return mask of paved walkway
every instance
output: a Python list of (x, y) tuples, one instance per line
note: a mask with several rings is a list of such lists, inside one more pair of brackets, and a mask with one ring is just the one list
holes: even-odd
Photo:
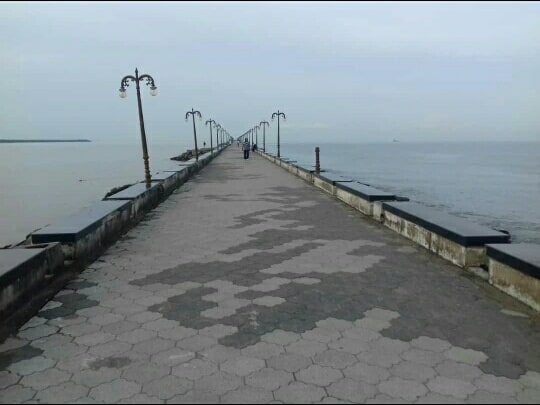
[(0, 346), (0, 402), (68, 403), (299, 402), (343, 403), (430, 402), (538, 402), (540, 398), (540, 333), (537, 321), (525, 307), (429, 253), (259, 157), (243, 160), (240, 151), (232, 147), (172, 196), (54, 298), (20, 332)]

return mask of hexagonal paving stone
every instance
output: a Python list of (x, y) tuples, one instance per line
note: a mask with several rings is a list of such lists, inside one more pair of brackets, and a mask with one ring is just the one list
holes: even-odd
[(477, 378), (484, 373), (477, 367), (462, 363), (447, 360), (440, 364), (435, 367), (436, 372), (441, 376), (453, 379), (457, 379), (467, 381), (471, 381)]
[(54, 386), (69, 380), (71, 376), (69, 373), (52, 368), (44, 371), (25, 376), (21, 379), (20, 384), (27, 387), (34, 389), (37, 391), (43, 390), (49, 387)]
[(9, 337), (4, 342), (0, 344), (0, 353), (2, 353), (20, 348), (28, 344), (28, 341), (21, 339)]
[(225, 372), (219, 372), (210, 376), (202, 378), (194, 383), (194, 389), (204, 393), (213, 395), (220, 396), (230, 391), (232, 391), (238, 388), (242, 385), (242, 379), (234, 375), (229, 374)]
[(306, 357), (311, 357), (323, 352), (329, 349), (327, 345), (319, 342), (306, 340), (302, 339), (285, 347), (286, 352), (302, 355)]
[(249, 357), (253, 357), (263, 359), (268, 359), (279, 355), (285, 351), (283, 346), (268, 343), (264, 342), (260, 342), (252, 346), (247, 347), (241, 351), (243, 356)]
[(142, 325), (142, 328), (159, 332), (165, 330), (174, 328), (178, 326), (179, 326), (177, 321), (170, 320), (162, 318), (156, 320), (148, 322)]
[(419, 397), (426, 395), (428, 391), (424, 385), (420, 383), (414, 381), (404, 380), (397, 377), (393, 377), (388, 380), (381, 383), (377, 386), (378, 390), (382, 393), (394, 398), (403, 400), (411, 402), (415, 400)]
[(21, 377), (13, 373), (6, 371), (0, 371), (0, 389), (4, 389), (10, 386), (15, 384), (19, 381)]
[(328, 394), (335, 398), (356, 403), (363, 403), (366, 399), (374, 397), (376, 395), (377, 391), (374, 386), (349, 379), (343, 379), (334, 383), (327, 388)]
[(166, 366), (160, 366), (155, 364), (149, 363), (135, 363), (124, 370), (122, 374), (122, 378), (129, 381), (133, 381), (142, 384), (155, 380), (170, 374), (170, 368)]
[(293, 373), (309, 367), (312, 363), (310, 358), (302, 355), (291, 353), (285, 353), (281, 355), (272, 358), (267, 361), (269, 367), (274, 369), (287, 371)]
[(120, 378), (122, 371), (119, 369), (102, 367), (97, 370), (88, 369), (75, 372), (72, 377), (72, 381), (80, 385), (83, 385), (92, 388), (96, 387), (104, 383), (111, 382), (119, 378)]
[(213, 362), (217, 364), (220, 364), (237, 357), (241, 356), (241, 351), (238, 349), (225, 346), (219, 344), (206, 349), (198, 354), (203, 358)]
[(160, 352), (152, 356), (151, 361), (157, 364), (164, 365), (172, 367), (185, 363), (191, 360), (195, 357), (195, 353), (178, 348), (172, 348), (172, 349)]
[(445, 358), (442, 353), (440, 353), (418, 349), (412, 349), (405, 352), (400, 356), (407, 361), (421, 364), (430, 367), (434, 367), (439, 364), (445, 361)]
[(325, 387), (343, 378), (343, 374), (339, 371), (330, 367), (324, 367), (317, 365), (312, 365), (306, 369), (299, 371), (296, 375), (297, 380), (305, 383)]
[(135, 344), (146, 341), (153, 338), (157, 337), (157, 332), (141, 328), (126, 332), (116, 337), (116, 339), (120, 341), (132, 344)]
[(224, 337), (232, 335), (238, 332), (238, 328), (233, 326), (219, 324), (199, 330), (200, 335), (208, 336), (215, 339), (220, 339)]
[(436, 376), (435, 370), (431, 367), (426, 366), (422, 364), (406, 361), (394, 366), (390, 369), (390, 373), (398, 377), (408, 380), (416, 381), (422, 383), (423, 383)]
[(218, 371), (218, 366), (210, 361), (195, 359), (189, 362), (181, 364), (177, 366), (172, 369), (172, 374), (185, 379), (193, 380), (197, 380), (205, 376), (211, 375)]
[(58, 331), (58, 327), (43, 324), (33, 327), (22, 330), (18, 333), (18, 337), (22, 339), (30, 340), (34, 340), (54, 334)]
[(328, 347), (335, 350), (345, 352), (356, 355), (369, 349), (368, 343), (355, 339), (350, 338), (346, 337), (348, 338), (343, 338), (328, 344)]
[(335, 330), (341, 332), (354, 327), (354, 325), (352, 322), (341, 320), (334, 318), (327, 318), (327, 319), (316, 322), (316, 324), (318, 327), (330, 330)]
[(273, 393), (276, 399), (285, 403), (313, 403), (321, 400), (326, 396), (326, 392), (320, 387), (306, 384), (299, 382), (294, 382), (289, 385), (281, 388)]
[(457, 398), (464, 399), (468, 396), (474, 393), (477, 389), (475, 386), (467, 382), (448, 378), (439, 376), (432, 380), (427, 383), (427, 387), (432, 391), (439, 394), (448, 396), (452, 396)]
[(464, 349), (457, 347), (453, 347), (444, 353), (445, 357), (449, 359), (454, 361), (471, 365), (476, 366), (487, 360), (488, 358), (484, 353), (468, 349)]
[(331, 367), (339, 369), (343, 369), (352, 365), (358, 362), (357, 358), (353, 355), (349, 353), (335, 350), (328, 350), (324, 352), (316, 355), (313, 359), (314, 363), (322, 366)]
[(24, 376), (48, 369), (55, 366), (55, 361), (41, 356), (37, 356), (30, 359), (20, 361), (9, 365), (7, 369), (12, 372), (20, 375)]
[(175, 345), (175, 341), (158, 338), (154, 338), (135, 344), (133, 347), (133, 351), (145, 354), (151, 355), (173, 348)]
[(227, 373), (243, 377), (248, 375), (265, 367), (265, 363), (262, 359), (246, 357), (241, 356), (241, 357), (231, 359), (221, 365), (221, 370)]
[(378, 308), (374, 308), (372, 309), (364, 312), (364, 315), (368, 318), (380, 320), (389, 322), (400, 317), (399, 313), (395, 312), (396, 311), (391, 311)]
[(170, 329), (163, 330), (158, 332), (158, 335), (163, 338), (172, 340), (176, 341), (180, 341), (197, 335), (198, 334), (197, 330), (189, 328), (179, 326), (174, 328)]
[(77, 344), (88, 346), (94, 346), (108, 342), (114, 340), (115, 336), (111, 334), (102, 332), (96, 332), (94, 333), (80, 336), (75, 338), (74, 341)]
[(221, 403), (238, 404), (260, 404), (267, 403), (273, 400), (272, 392), (260, 388), (248, 387), (242, 387), (237, 390), (229, 392), (221, 398)]
[(8, 404), (13, 403), (19, 403), (30, 400), (33, 398), (36, 392), (32, 388), (23, 387), (17, 384), (18, 385), (12, 385), (7, 388), (2, 390), (0, 398), (2, 403)]
[(169, 400), (175, 396), (187, 393), (192, 387), (192, 382), (188, 380), (169, 375), (163, 378), (148, 383), (143, 386), (142, 392), (148, 395), (164, 400)]
[(102, 384), (90, 390), (89, 396), (101, 402), (111, 403), (134, 396), (140, 392), (141, 388), (140, 384), (122, 379), (118, 379), (108, 383)]
[(294, 380), (293, 374), (282, 370), (276, 370), (269, 368), (264, 368), (246, 377), (246, 384), (258, 388), (262, 388), (269, 391), (273, 391), (283, 386), (286, 386)]
[(307, 331), (302, 334), (302, 338), (306, 340), (310, 340), (319, 342), (324, 343), (329, 343), (333, 341), (339, 340), (342, 336), (338, 331), (321, 328), (314, 328), (314, 329)]
[(75, 384), (72, 382), (67, 382), (46, 389), (37, 393), (34, 399), (38, 400), (42, 403), (71, 403), (88, 395), (89, 389), (83, 386)]
[(361, 327), (354, 327), (343, 332), (343, 337), (348, 338), (362, 342), (369, 342), (378, 339), (382, 337), (379, 333), (372, 330)]
[(347, 368), (343, 370), (345, 376), (359, 382), (363, 382), (374, 385), (379, 383), (389, 378), (390, 374), (387, 369), (380, 367), (360, 362), (359, 363)]
[(438, 339), (422, 336), (419, 337), (414, 339), (410, 342), (413, 347), (423, 350), (433, 351), (435, 352), (442, 353), (447, 350), (452, 346), (446, 341)]
[(497, 377), (492, 375), (488, 375), (484, 374), (474, 381), (474, 384), (478, 389), (490, 392), (492, 393), (505, 395), (510, 396), (515, 396), (524, 389), (523, 385), (517, 380), (511, 380), (505, 377)]
[[(475, 392), (475, 393), (467, 398), (467, 403), (474, 404), (517, 404), (519, 403), (516, 398), (490, 392), (480, 390)], [(455, 403), (462, 403), (462, 400), (454, 399)], [(536, 398), (536, 399), (533, 403), (537, 403), (540, 398)], [(527, 404), (527, 401), (522, 402)], [(453, 398), (452, 396), (448, 398)]]
[(217, 340), (206, 336), (194, 336), (183, 340), (177, 343), (176, 346), (183, 349), (194, 352), (199, 352), (209, 348), (217, 344)]
[(265, 334), (261, 337), (261, 341), (269, 343), (276, 344), (284, 346), (296, 342), (302, 337), (298, 334), (281, 330), (274, 330), (273, 332)]
[(116, 341), (112, 341), (104, 344), (95, 346), (89, 349), (88, 354), (96, 357), (103, 358), (120, 355), (129, 351), (133, 347), (130, 344)]
[(149, 396), (145, 394), (137, 394), (137, 395), (121, 401), (122, 404), (161, 404), (165, 401), (158, 398)]

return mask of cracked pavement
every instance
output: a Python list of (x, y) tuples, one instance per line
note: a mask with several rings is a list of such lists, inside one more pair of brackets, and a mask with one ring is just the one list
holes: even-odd
[(504, 403), (536, 403), (540, 401), (540, 330), (535, 313), (483, 282), (467, 274), (254, 154), (245, 162), (240, 151), (231, 147), (171, 196), (54, 297), (26, 325), (0, 345), (0, 403)]

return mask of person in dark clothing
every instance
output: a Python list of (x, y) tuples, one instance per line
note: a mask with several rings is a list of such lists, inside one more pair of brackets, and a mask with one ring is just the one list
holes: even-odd
[(245, 140), (243, 144), (244, 158), (245, 159), (249, 159), (250, 145), (248, 138), (245, 138)]

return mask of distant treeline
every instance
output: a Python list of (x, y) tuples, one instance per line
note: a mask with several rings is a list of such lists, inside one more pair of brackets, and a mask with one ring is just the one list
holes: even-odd
[(0, 139), (0, 143), (43, 143), (74, 142), (91, 142), (90, 140), (84, 139), (61, 140), (49, 140), (45, 139), (41, 140), (19, 139)]

